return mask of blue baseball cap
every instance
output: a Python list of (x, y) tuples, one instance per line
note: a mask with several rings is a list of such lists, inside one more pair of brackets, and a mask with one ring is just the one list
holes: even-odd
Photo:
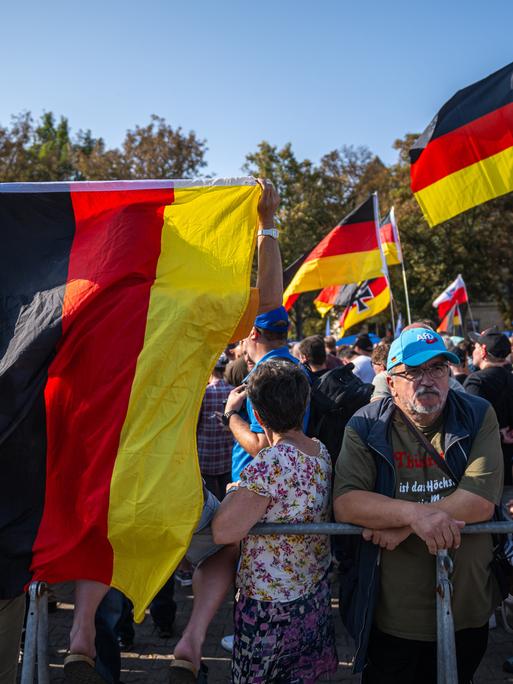
[(400, 336), (393, 342), (390, 348), (387, 363), (387, 371), (402, 363), (406, 365), (414, 367), (422, 364), (437, 356), (442, 356), (447, 359), (452, 363), (456, 364), (460, 363), (459, 358), (453, 353), (448, 351), (441, 336), (434, 331), (426, 328), (412, 328), (402, 332)]
[(254, 327), (273, 332), (285, 332), (289, 326), (289, 318), (286, 309), (282, 306), (259, 315), (255, 318)]

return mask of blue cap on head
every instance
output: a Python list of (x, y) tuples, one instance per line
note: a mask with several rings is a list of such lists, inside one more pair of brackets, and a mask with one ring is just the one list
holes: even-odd
[(282, 306), (259, 315), (255, 318), (254, 327), (273, 332), (285, 332), (289, 326), (289, 318), (286, 309)]
[(414, 367), (422, 364), (437, 356), (443, 356), (451, 362), (455, 364), (461, 363), (456, 355), (448, 351), (440, 335), (432, 330), (424, 328), (412, 328), (402, 332), (400, 336), (394, 340), (390, 348), (387, 363), (387, 371), (402, 363), (406, 365)]

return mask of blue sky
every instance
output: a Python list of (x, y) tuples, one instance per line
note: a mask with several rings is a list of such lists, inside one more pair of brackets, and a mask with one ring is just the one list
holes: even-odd
[(0, 124), (7, 125), (11, 115), (27, 109), (38, 115), (49, 110), (68, 117), (72, 129), (89, 128), (111, 146), (119, 145), (127, 129), (147, 123), (152, 112), (208, 141), (208, 172), (229, 176), (238, 175), (245, 156), (263, 139), (280, 146), (290, 141), (297, 156), (317, 161), (325, 153), (344, 144), (367, 145), (387, 163), (395, 161), (392, 141), (410, 131), (421, 131), (448, 97), (459, 89), (513, 61), (513, 3), (509, 0), (451, 0), (407, 1), (304, 0), (190, 2), (111, 0), (6, 2), (2, 3), (2, 24), (0, 46)]

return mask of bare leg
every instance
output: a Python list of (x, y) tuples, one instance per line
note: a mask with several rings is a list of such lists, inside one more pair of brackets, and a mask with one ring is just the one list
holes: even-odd
[(196, 668), (200, 668), (202, 648), (208, 627), (225, 597), (234, 580), (235, 568), (239, 553), (239, 549), (238, 545), (228, 545), (209, 558), (196, 569), (193, 576), (193, 588), (194, 598), (192, 612), (188, 623), (174, 650), (175, 659), (182, 659), (190, 661)]
[(70, 653), (85, 655), (93, 659), (96, 655), (95, 646), (95, 616), (97, 608), (109, 589), (109, 586), (102, 583), (91, 580), (77, 580), (75, 587), (75, 607), (72, 627), (70, 634)]

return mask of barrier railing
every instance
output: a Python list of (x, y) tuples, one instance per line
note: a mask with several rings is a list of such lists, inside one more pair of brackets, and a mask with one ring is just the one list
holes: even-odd
[[(437, 638), (437, 684), (457, 684), (458, 680), (457, 671), (454, 626), (451, 603), (452, 587), (450, 576), (452, 569), (452, 561), (446, 549), (437, 552), (436, 574)], [(49, 680), (47, 657), (48, 631), (47, 585), (43, 582), (32, 582), (29, 588), (30, 601), (26, 627), (25, 644), (21, 680), (21, 684), (33, 684), (37, 655), (38, 684), (48, 684)], [(359, 535), (364, 528), (342, 523), (313, 523), (291, 524), (266, 523), (257, 525), (250, 530), (249, 534), (295, 534)], [(468, 525), (461, 530), (462, 534), (478, 534), (485, 533), (504, 534), (513, 533), (513, 521), (493, 522)]]

